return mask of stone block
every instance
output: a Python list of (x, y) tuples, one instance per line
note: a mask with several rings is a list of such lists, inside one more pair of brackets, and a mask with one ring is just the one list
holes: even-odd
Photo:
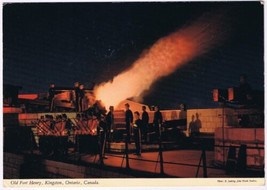
[(256, 140), (258, 141), (260, 141), (264, 142), (264, 128), (257, 128), (256, 131)]
[(247, 155), (252, 156), (260, 155), (260, 151), (256, 149), (247, 149)]
[(260, 154), (258, 154), (262, 157), (264, 157), (265, 153), (264, 149), (260, 149)]
[(225, 138), (232, 140), (237, 140), (245, 142), (250, 141), (255, 141), (255, 135), (253, 129), (245, 128), (247, 129), (243, 128), (231, 128), (227, 129), (227, 137)]
[(253, 156), (247, 156), (247, 165), (250, 166), (255, 166), (255, 157)]
[(259, 156), (255, 156), (255, 165), (258, 166), (262, 166), (263, 168), (264, 164), (264, 157)]

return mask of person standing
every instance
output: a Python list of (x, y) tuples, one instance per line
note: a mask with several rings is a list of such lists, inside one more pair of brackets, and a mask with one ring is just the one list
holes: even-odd
[(129, 169), (130, 168), (129, 164), (128, 147), (128, 143), (130, 143), (131, 125), (132, 127), (133, 119), (133, 114), (131, 110), (130, 111), (130, 106), (127, 102), (125, 105), (126, 112), (125, 110), (125, 118), (126, 130), (126, 134), (125, 147), (126, 163), (126, 169)]
[(141, 132), (141, 136), (142, 136), (144, 141), (147, 142), (147, 136), (148, 128), (149, 120), (149, 116), (146, 110), (146, 106), (142, 106), (143, 113), (142, 114), (142, 123)]
[(85, 95), (84, 89), (84, 85), (81, 84), (79, 87), (78, 99), (79, 105), (78, 104), (79, 108), (78, 111), (80, 111), (80, 112), (84, 111), (84, 101), (83, 103)]
[(136, 148), (136, 152), (135, 154), (139, 156), (141, 156), (141, 132), (140, 130), (142, 126), (142, 119), (141, 121), (139, 112), (135, 111), (137, 112), (134, 112), (134, 116), (135, 120), (133, 127), (134, 133), (134, 139)]
[(99, 148), (100, 163), (103, 164), (103, 159), (107, 158), (105, 157), (106, 143), (107, 134), (108, 130), (107, 127), (108, 127), (104, 116), (101, 116), (99, 120), (99, 137), (98, 141), (99, 145), (100, 150)]
[(72, 122), (71, 121), (65, 113), (63, 115), (62, 113), (62, 118), (63, 122), (66, 122), (65, 126), (67, 133), (68, 136), (70, 136), (72, 128)]
[(79, 82), (75, 82), (74, 85), (74, 90), (75, 94), (74, 92), (75, 96), (75, 111), (78, 112), (79, 110), (79, 98), (80, 90), (79, 85), (80, 87)]
[(160, 173), (162, 174), (164, 173), (163, 164), (164, 163), (163, 159), (162, 142), (161, 126), (163, 121), (163, 119), (162, 115), (158, 106), (156, 106), (155, 109), (154, 117), (153, 122), (156, 132), (158, 139), (157, 138), (158, 142), (159, 149), (158, 147), (159, 155), (160, 169)]
[(63, 125), (62, 121), (62, 117), (61, 115), (57, 115), (56, 118), (54, 126), (54, 132), (53, 141), (54, 145), (53, 143), (53, 148), (54, 156), (58, 157), (59, 159), (63, 154), (64, 150), (62, 138), (64, 129), (62, 123)]
[(55, 148), (55, 135), (54, 131), (55, 127), (55, 123), (54, 119), (52, 115), (46, 115), (47, 119), (45, 120), (45, 124), (49, 129), (50, 130), (48, 134), (47, 133), (46, 141), (44, 147), (45, 145), (45, 150), (46, 154), (50, 156), (56, 153), (54, 152)]
[(112, 141), (113, 130), (114, 122), (114, 108), (115, 107), (111, 106), (109, 107), (109, 111), (106, 117), (107, 129), (107, 137), (109, 141)]
[(51, 113), (54, 109), (54, 104), (55, 90), (55, 85), (53, 84), (51, 84), (49, 90), (49, 97), (48, 95), (49, 103), (49, 110)]
[(159, 107), (157, 106), (155, 106), (155, 110), (154, 115), (153, 124), (155, 128), (156, 132), (158, 136), (159, 139), (161, 136), (161, 126), (163, 121), (162, 114), (160, 111)]
[(130, 142), (131, 126), (133, 122), (133, 114), (131, 110), (130, 111), (130, 106), (127, 102), (125, 105), (126, 112), (125, 110), (125, 116), (126, 128), (127, 138), (127, 142)]

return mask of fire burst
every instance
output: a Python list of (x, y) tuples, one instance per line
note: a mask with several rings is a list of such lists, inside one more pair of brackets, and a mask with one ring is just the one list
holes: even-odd
[(96, 86), (95, 91), (96, 99), (102, 101), (107, 106), (117, 106), (122, 101), (128, 98), (135, 97), (141, 97), (143, 92), (150, 89), (151, 85), (161, 78), (169, 75), (174, 72), (180, 67), (198, 56), (208, 51), (224, 37), (223, 27), (222, 14), (217, 14), (216, 16), (212, 15), (206, 15), (197, 20), (190, 25), (161, 38), (157, 41), (138, 59), (134, 62), (130, 68), (114, 77), (112, 81), (106, 82)]

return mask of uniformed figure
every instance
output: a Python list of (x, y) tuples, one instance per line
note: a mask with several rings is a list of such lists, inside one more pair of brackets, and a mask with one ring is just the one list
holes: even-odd
[(156, 132), (159, 138), (161, 135), (161, 127), (163, 120), (162, 115), (160, 111), (158, 106), (155, 106), (155, 110), (154, 115), (153, 124), (155, 128)]
[(76, 118), (74, 119), (73, 119), (76, 130), (75, 131), (75, 136), (76, 134), (75, 138), (76, 150), (81, 153), (85, 151), (84, 142), (84, 134), (86, 134), (86, 130), (84, 126), (83, 121), (81, 114), (76, 114)]
[(49, 129), (47, 129), (47, 127), (43, 124), (45, 123), (45, 119), (44, 116), (41, 116), (37, 123), (36, 122), (37, 132), (38, 137), (39, 136), (43, 136), (47, 134)]
[(55, 136), (59, 136), (60, 135), (61, 123), (61, 119), (58, 114), (55, 119), (53, 131), (53, 135)]
[(114, 119), (114, 108), (115, 107), (111, 106), (109, 107), (109, 111), (106, 117), (107, 131), (107, 139), (110, 141), (112, 141), (113, 137), (113, 133)]
[(146, 143), (147, 139), (148, 126), (149, 122), (149, 116), (146, 110), (146, 106), (143, 106), (142, 109), (143, 110), (142, 117), (142, 124), (141, 131), (141, 135)]
[(52, 135), (53, 135), (54, 131), (55, 122), (53, 116), (51, 115), (46, 115), (46, 120), (45, 121), (46, 127), (47, 125), (50, 130), (48, 134), (49, 136)]
[(49, 98), (49, 111), (52, 112), (54, 108), (54, 103), (55, 89), (55, 85), (53, 84), (51, 84), (49, 90), (49, 95), (48, 100)]
[(72, 123), (69, 118), (68, 118), (66, 114), (62, 114), (62, 119), (65, 123), (66, 121), (66, 123), (65, 127), (67, 131), (67, 134), (69, 137), (72, 129)]
[(78, 135), (81, 134), (81, 130), (78, 124), (78, 122), (80, 119), (80, 114), (76, 114), (76, 118), (71, 119), (71, 120), (73, 124), (73, 133), (74, 135)]
[(126, 112), (125, 110), (125, 116), (126, 128), (127, 138), (127, 142), (130, 142), (131, 126), (133, 122), (133, 114), (131, 110), (130, 111), (130, 106), (127, 102), (125, 105)]
[(53, 153), (55, 157), (59, 157), (60, 155), (60, 139), (61, 123), (62, 125), (61, 120), (62, 119), (58, 114), (55, 119), (53, 134), (52, 143), (53, 141)]
[(108, 132), (107, 127), (108, 127), (104, 117), (101, 117), (101, 118), (99, 122), (99, 145), (100, 151), (99, 151), (101, 162), (103, 161), (103, 158), (105, 158), (105, 150), (106, 146), (107, 130)]
[(90, 131), (88, 127), (88, 118), (86, 114), (84, 113), (82, 113), (81, 116), (81, 124), (84, 130), (84, 134), (83, 132), (84, 135), (89, 135), (90, 133)]
[(142, 126), (142, 119), (141, 121), (139, 112), (134, 112), (134, 116), (135, 120), (133, 127), (134, 133), (134, 139), (136, 148), (136, 152), (135, 154), (139, 156), (141, 156), (141, 130), (140, 130)]
[(45, 124), (45, 120), (44, 116), (41, 116), (37, 123), (36, 122), (37, 134), (38, 138), (37, 139), (37, 144), (41, 152), (43, 152), (43, 147), (44, 149), (43, 145), (44, 137), (48, 132), (49, 128), (48, 130)]
[(75, 111), (77, 111), (78, 113), (79, 109), (79, 94), (80, 90), (79, 86), (80, 86), (79, 82), (75, 82), (74, 84), (75, 98)]
[(84, 105), (84, 100), (85, 94), (84, 89), (84, 85), (80, 85), (79, 88), (79, 97), (78, 95), (79, 109), (77, 109), (81, 112), (85, 110)]
[(45, 142), (46, 140), (44, 147), (45, 145), (45, 154), (49, 154), (50, 155), (54, 154), (54, 136), (53, 138), (54, 132), (55, 122), (53, 116), (51, 115), (46, 115), (45, 125), (50, 129), (48, 134), (47, 134), (46, 138)]

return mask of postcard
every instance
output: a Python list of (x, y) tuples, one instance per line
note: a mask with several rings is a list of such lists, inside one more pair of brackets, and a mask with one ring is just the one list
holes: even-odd
[(78, 2), (17, 2), (7, 1), (2, 3), (3, 71), (2, 93), (3, 127), (2, 133), (3, 143), (3, 188), (72, 187), (176, 187), (235, 186), (265, 186), (264, 67), (264, 6), (262, 1), (222, 1), (218, 2), (204, 1), (199, 2), (191, 1), (115, 2), (111, 1), (101, 2), (84, 1)]

